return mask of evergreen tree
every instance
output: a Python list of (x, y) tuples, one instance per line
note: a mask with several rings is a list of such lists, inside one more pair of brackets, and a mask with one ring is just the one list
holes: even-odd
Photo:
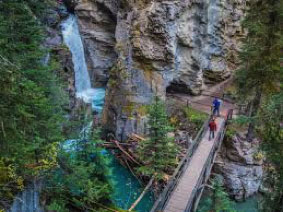
[(198, 208), (197, 212), (236, 212), (236, 209), (235, 211), (233, 203), (230, 199), (228, 195), (224, 189), (222, 184), (220, 180), (217, 178), (213, 180), (212, 187), (212, 194), (209, 198), (208, 196), (205, 201), (204, 200), (202, 206)]
[(272, 93), (278, 89), (278, 83), (281, 77), (282, 80), (282, 71), (280, 71), (280, 49), (282, 46), (282, 38), (281, 34), (282, 30), (282, 10), (283, 8), (281, 0), (255, 0), (249, 2), (249, 8), (248, 13), (243, 23), (244, 26), (248, 33), (243, 43), (243, 47), (240, 53), (240, 57), (242, 65), (241, 69), (237, 72), (236, 79), (238, 86), (239, 92), (243, 99), (249, 102), (251, 106), (250, 117), (250, 121), (248, 131), (247, 138), (250, 142), (254, 136), (254, 131), (257, 119), (256, 119), (260, 105), (264, 95)]
[(283, 93), (281, 89), (281, 92), (271, 97), (271, 98), (264, 106), (261, 112), (260, 116), (263, 121), (263, 126), (262, 124), (261, 130), (263, 141), (261, 145), (262, 149), (266, 152), (267, 161), (271, 163), (271, 167), (267, 170), (267, 178), (265, 179), (267, 184), (270, 188), (270, 192), (266, 193), (264, 197), (263, 207), (262, 211), (267, 212), (283, 212), (283, 166), (282, 162), (283, 154), (283, 131), (282, 127), (283, 113)]
[[(41, 45), (43, 41), (44, 37), (43, 29), (26, 1), (12, 0), (7, 1), (0, 1), (0, 110), (0, 153), (1, 169), (0, 178), (5, 180), (0, 181), (1, 187), (0, 194), (6, 197), (5, 202), (0, 202), (0, 209), (7, 207), (16, 192), (22, 188), (22, 183), (12, 183), (17, 179), (30, 180), (47, 170), (56, 165), (56, 159), (58, 142), (64, 139), (61, 134), (62, 115), (61, 103), (53, 96), (58, 94), (61, 89), (55, 73), (53, 73), (54, 67), (42, 65), (41, 60), (47, 52)], [(10, 176), (12, 172), (14, 177), (4, 178), (4, 176)]]
[(230, 200), (228, 195), (225, 191), (222, 184), (219, 179), (216, 178), (213, 182), (213, 186), (212, 205), (212, 212), (236, 212), (236, 210), (234, 209), (232, 201)]
[[(40, 46), (44, 39), (44, 35), (41, 27), (25, 2), (21, 1), (0, 1), (0, 29), (1, 83), (0, 118), (2, 126), (0, 136), (3, 152), (2, 156), (10, 158), (15, 161), (21, 172), (31, 167), (40, 165), (44, 168), (55, 163), (56, 149), (56, 143), (62, 139), (61, 134), (61, 103), (54, 101), (54, 89), (51, 89), (51, 85), (54, 87), (58, 86), (57, 80), (52, 72), (53, 67), (46, 67), (42, 65), (41, 60), (45, 53)], [(33, 170), (30, 174), (36, 174), (37, 170)]]
[(163, 178), (165, 174), (169, 172), (173, 169), (177, 162), (176, 157), (178, 150), (177, 146), (171, 138), (168, 138), (167, 134), (171, 129), (168, 123), (168, 119), (166, 113), (164, 103), (156, 97), (154, 104), (150, 106), (149, 111), (149, 139), (140, 143), (138, 150), (139, 157), (144, 165), (138, 169), (141, 173), (147, 176), (155, 176), (159, 180)]
[(60, 167), (59, 167), (48, 174), (46, 190), (44, 192), (48, 201), (48, 208), (51, 210), (55, 210), (59, 212), (69, 211), (73, 208), (76, 208), (80, 210), (87, 210), (91, 209), (97, 211), (102, 211), (106, 206), (110, 208), (111, 202), (109, 201), (111, 189), (109, 182), (105, 176), (109, 171), (107, 168), (107, 160), (101, 153), (102, 149), (97, 146), (102, 142), (99, 138), (97, 133), (96, 133), (93, 140), (89, 141), (85, 140), (78, 140), (66, 149), (62, 148), (58, 157)]

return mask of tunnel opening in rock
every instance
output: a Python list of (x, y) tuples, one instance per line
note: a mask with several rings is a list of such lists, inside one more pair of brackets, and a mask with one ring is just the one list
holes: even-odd
[(191, 90), (189, 88), (187, 84), (181, 81), (172, 81), (166, 89), (166, 93), (169, 94), (179, 93), (184, 94), (191, 94)]

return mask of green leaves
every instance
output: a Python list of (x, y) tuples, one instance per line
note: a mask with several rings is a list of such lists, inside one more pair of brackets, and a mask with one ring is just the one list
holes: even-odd
[[(61, 105), (65, 103), (61, 100), (54, 100), (55, 88), (60, 88), (59, 82), (52, 71), (53, 67), (43, 66), (41, 63), (42, 56), (48, 51), (41, 46), (44, 39), (44, 31), (39, 21), (30, 7), (30, 1), (10, 0), (12, 1), (0, 1), (0, 98), (0, 153), (2, 158), (10, 163), (6, 166), (12, 167), (15, 177), (24, 181), (43, 175), (46, 170), (56, 167), (56, 160), (58, 148), (58, 143), (64, 139), (61, 133), (61, 128), (63, 117)], [(13, 186), (12, 194), (18, 190)], [(7, 207), (0, 202), (0, 206)], [(6, 183), (13, 183), (13, 178), (12, 180)], [(38, 5), (44, 4), (37, 1)], [(0, 189), (0, 195), (4, 195)], [(57, 82), (52, 84), (52, 87), (50, 82)]]
[(282, 190), (283, 184), (283, 166), (282, 162), (283, 152), (283, 131), (282, 127), (283, 113), (283, 91), (269, 98), (267, 102), (263, 105), (263, 109), (261, 110), (260, 117), (263, 122), (260, 129), (260, 134), (263, 141), (261, 145), (262, 149), (265, 153), (268, 162), (270, 163), (269, 168), (266, 168), (266, 172), (267, 176), (264, 182), (268, 185), (271, 192), (266, 193), (265, 197), (263, 202), (262, 211), (266, 212), (281, 211), (283, 210), (283, 208), (281, 200), (283, 196)]
[(111, 188), (106, 177), (105, 177), (109, 170), (106, 167), (107, 161), (101, 153), (101, 149), (96, 147), (100, 141), (95, 133), (94, 139), (90, 141), (78, 140), (73, 143), (75, 151), (66, 151), (62, 150), (59, 156), (59, 161), (60, 167), (59, 167), (48, 174), (47, 186), (45, 192), (44, 192), (47, 196), (49, 208), (59, 208), (63, 211), (74, 207), (82, 209), (91, 208), (97, 210), (101, 209), (100, 204), (105, 206), (110, 204), (109, 199)]
[(144, 165), (137, 169), (142, 174), (150, 177), (154, 175), (158, 180), (162, 180), (166, 174), (172, 172), (174, 168), (177, 163), (176, 158), (178, 152), (178, 148), (172, 139), (167, 136), (167, 133), (171, 131), (172, 129), (169, 124), (165, 109), (164, 103), (160, 100), (156, 98), (155, 102), (150, 106), (149, 111), (149, 138), (145, 141), (139, 143), (138, 153), (140, 160), (144, 162)]

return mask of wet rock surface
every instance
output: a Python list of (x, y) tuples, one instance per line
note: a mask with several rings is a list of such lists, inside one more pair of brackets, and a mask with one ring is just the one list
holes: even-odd
[(256, 154), (258, 154), (259, 150), (259, 144), (257, 139), (250, 143), (246, 141), (244, 134), (237, 133), (232, 139), (227, 139), (225, 140), (220, 153), (217, 157), (216, 162), (214, 166), (214, 172), (222, 175), (224, 179), (224, 183), (231, 197), (238, 201), (242, 201), (258, 192), (262, 183), (263, 173), (262, 162), (262, 158), (255, 158)]
[(84, 43), (85, 54), (88, 68), (91, 79), (93, 86), (105, 86), (108, 80), (109, 76), (109, 72), (113, 65), (116, 61), (117, 55), (114, 49), (116, 43), (115, 36), (117, 9), (117, 1), (82, 1), (77, 4), (74, 9), (77, 16), (80, 28), (81, 35)]
[[(216, 83), (228, 78), (237, 65), (237, 52), (239, 45), (239, 40), (244, 34), (240, 26), (240, 22), (245, 10), (245, 0), (223, 2), (219, 0), (207, 1), (203, 0), (147, 1), (129, 1), (123, 0), (118, 4), (116, 16), (115, 40), (116, 38), (115, 50), (117, 54), (117, 61), (109, 74), (110, 78), (108, 85), (103, 121), (106, 129), (115, 133), (116, 137), (125, 139), (129, 133), (134, 132), (138, 134), (144, 123), (140, 110), (143, 105), (151, 103), (155, 95), (165, 99), (166, 89), (198, 95), (207, 84)], [(113, 1), (104, 1), (113, 6), (107, 8), (117, 8)]]
[(7, 212), (44, 212), (43, 208), (40, 205), (40, 195), (39, 195), (41, 187), (41, 183), (37, 181), (33, 181), (35, 182), (29, 184), (26, 189), (18, 194), (15, 199), (9, 211)]

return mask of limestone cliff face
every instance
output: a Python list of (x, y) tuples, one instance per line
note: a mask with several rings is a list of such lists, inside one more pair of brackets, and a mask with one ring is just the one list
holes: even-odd
[(110, 131), (115, 132), (117, 137), (125, 139), (130, 132), (144, 133), (145, 121), (142, 107), (146, 104), (150, 104), (154, 95), (164, 98), (167, 90), (190, 93), (195, 95), (200, 94), (203, 88), (208, 85), (226, 79), (237, 66), (237, 49), (244, 34), (240, 26), (240, 22), (245, 12), (245, 0), (105, 0), (66, 0), (73, 8), (79, 19), (80, 29), (83, 37), (88, 65), (94, 84), (99, 85), (103, 84), (108, 80), (106, 101), (103, 119), (104, 125)]
[(244, 200), (249, 197), (255, 194), (259, 191), (262, 181), (263, 175), (262, 158), (256, 157), (258, 153), (259, 149), (259, 144), (257, 140), (255, 140), (251, 143), (246, 141), (246, 137), (244, 133), (238, 133), (231, 138), (225, 140), (220, 153), (217, 157), (214, 167), (215, 172), (222, 175), (224, 179), (224, 183), (227, 190), (231, 196), (235, 199), (239, 201)]
[(75, 12), (78, 17), (81, 34), (84, 42), (85, 52), (85, 57), (86, 55), (88, 69), (94, 86), (106, 85), (109, 75), (109, 71), (113, 65), (116, 61), (117, 55), (114, 49), (115, 43), (115, 34), (117, 14), (117, 7), (118, 2), (113, 0), (97, 1), (89, 1), (79, 1), (74, 8)]
[[(121, 0), (117, 5), (117, 1), (88, 1), (90, 5), (99, 2), (113, 6), (107, 6), (115, 18), (115, 48), (117, 60), (109, 74), (110, 78), (108, 83), (106, 101), (103, 119), (104, 125), (109, 131), (115, 132), (118, 139), (125, 139), (130, 132), (144, 133), (145, 123), (143, 105), (151, 103), (154, 95), (165, 98), (166, 90), (172, 90), (191, 93), (196, 95), (201, 93), (202, 89), (209, 84), (218, 82), (228, 77), (237, 65), (237, 52), (241, 38), (244, 34), (239, 24), (245, 11), (245, 0), (173, 0)], [(84, 3), (79, 3), (78, 8)]]

